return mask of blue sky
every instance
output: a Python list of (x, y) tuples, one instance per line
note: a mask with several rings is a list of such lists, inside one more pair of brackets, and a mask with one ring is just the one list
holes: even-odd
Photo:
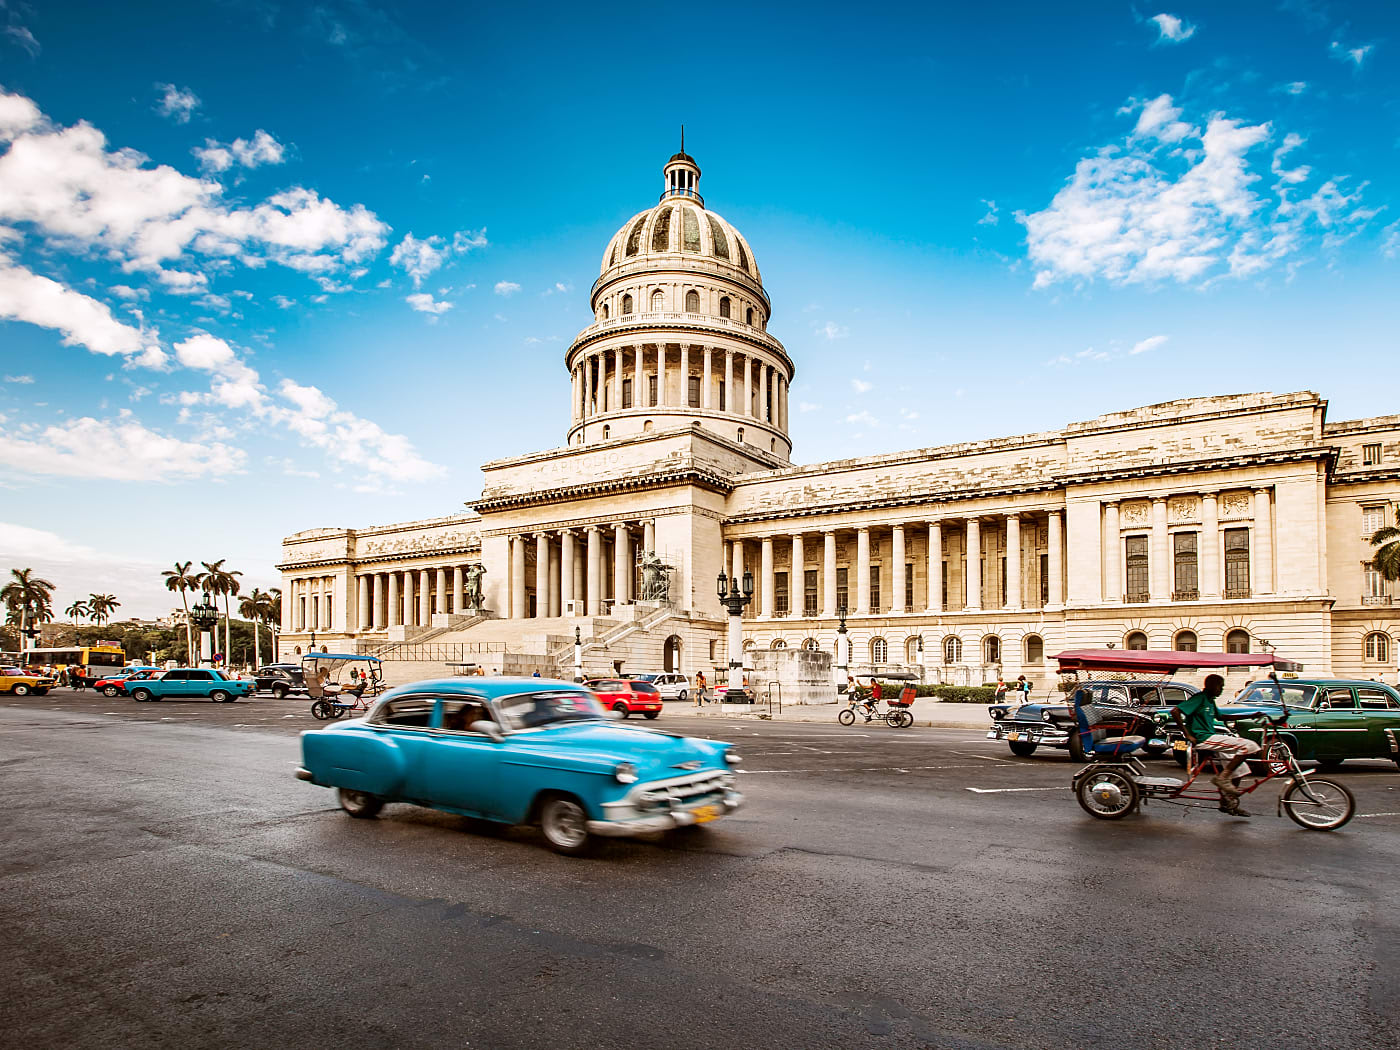
[(135, 615), (169, 608), (154, 573), (174, 560), (227, 558), (252, 584), (272, 584), (281, 535), (315, 525), (355, 526), (451, 513), (480, 488), (480, 462), (561, 443), (569, 412), (563, 349), (591, 318), (586, 297), (610, 234), (660, 193), (660, 170), (684, 123), (708, 204), (747, 235), (775, 306), (771, 327), (797, 362), (792, 430), (799, 462), (1027, 432), (1171, 397), (1255, 390), (1318, 389), (1335, 419), (1394, 412), (1400, 264), (1400, 10), (1394, 4), (1256, 3), (893, 6), (715, 4), (667, 15), (653, 6), (371, 4), (362, 0), (102, 5), (0, 2), (0, 565), (35, 564), (60, 583), (59, 598), (112, 589)]

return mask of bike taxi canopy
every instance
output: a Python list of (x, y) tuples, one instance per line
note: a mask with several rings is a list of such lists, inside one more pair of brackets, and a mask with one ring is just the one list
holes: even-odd
[(382, 661), (376, 657), (353, 654), (327, 653), (306, 654), (302, 659), (303, 671), (322, 672), (333, 678), (345, 667), (351, 664), (366, 664), (365, 672), (372, 678), (382, 678)]
[(1147, 675), (1159, 674), (1168, 675), (1183, 669), (1217, 669), (1267, 667), (1277, 671), (1302, 671), (1302, 665), (1281, 658), (1272, 653), (1250, 654), (1173, 651), (1100, 649), (1067, 650), (1055, 656), (1061, 673), (1080, 671), (1125, 672)]

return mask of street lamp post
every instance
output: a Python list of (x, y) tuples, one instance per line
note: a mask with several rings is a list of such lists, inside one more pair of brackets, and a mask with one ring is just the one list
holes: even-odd
[(582, 641), (580, 628), (576, 625), (575, 630), (574, 649), (573, 653), (574, 675), (574, 682), (579, 683), (583, 682), (582, 656)]
[(729, 665), (725, 702), (750, 702), (743, 683), (742, 623), (741, 619), (744, 608), (752, 601), (754, 592), (754, 580), (751, 572), (745, 570), (741, 580), (737, 575), (731, 579), (723, 570), (717, 576), (717, 593), (720, 603), (727, 609), (729, 616), (728, 641)]
[(201, 601), (191, 608), (190, 616), (200, 635), (200, 652), (197, 666), (212, 666), (213, 649), (212, 632), (219, 618), (218, 610), (211, 602), (209, 593), (205, 591)]
[(27, 649), (36, 649), (35, 640), (41, 632), (37, 624), (38, 604), (31, 599), (25, 603), (25, 625), (21, 633), (25, 636), (28, 642)]
[(841, 604), (837, 610), (839, 620), (837, 646), (837, 686), (838, 692), (846, 688), (849, 677), (849, 665), (850, 645), (847, 631), (846, 618), (848, 611), (846, 604)]

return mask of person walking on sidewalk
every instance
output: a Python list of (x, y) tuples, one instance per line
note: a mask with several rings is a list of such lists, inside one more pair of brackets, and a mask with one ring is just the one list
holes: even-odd
[(696, 707), (702, 707), (706, 702), (706, 680), (703, 672), (697, 672), (694, 683), (695, 699), (694, 703)]

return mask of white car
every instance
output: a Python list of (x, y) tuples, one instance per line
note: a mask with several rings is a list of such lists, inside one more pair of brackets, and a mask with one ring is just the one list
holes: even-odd
[(685, 701), (689, 699), (690, 693), (692, 687), (687, 676), (677, 673), (635, 675), (637, 679), (650, 682), (659, 692), (663, 700), (676, 700)]

